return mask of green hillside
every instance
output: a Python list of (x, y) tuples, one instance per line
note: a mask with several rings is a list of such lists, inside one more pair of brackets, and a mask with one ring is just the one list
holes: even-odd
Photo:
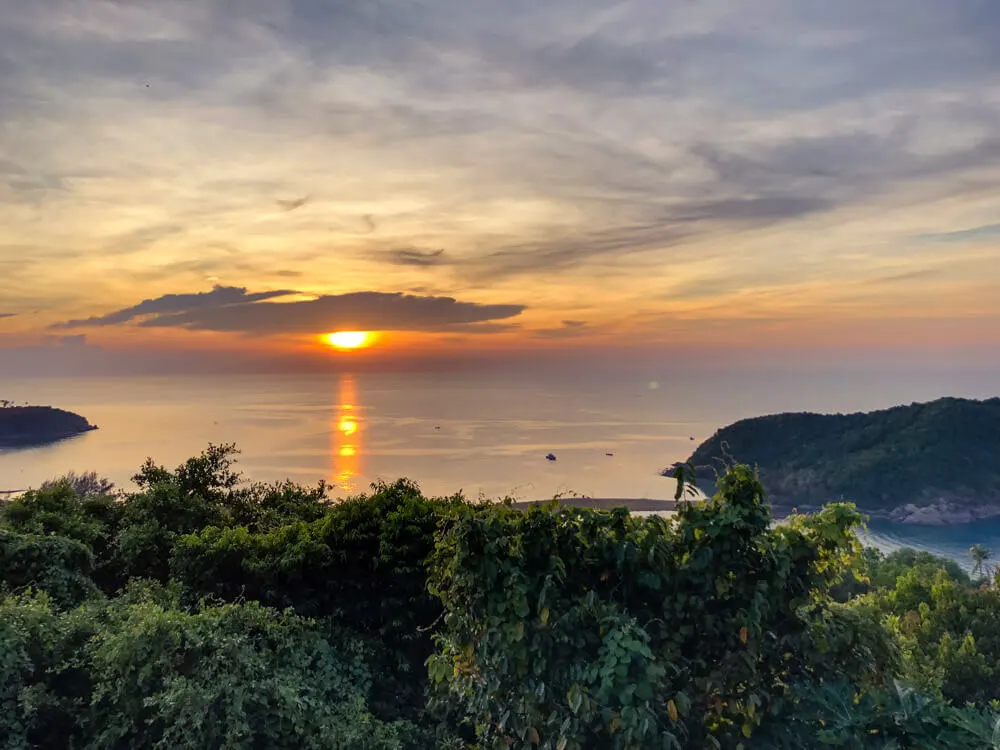
[(696, 449), (689, 461), (696, 466), (716, 466), (726, 457), (755, 466), (775, 505), (813, 505), (844, 498), (869, 511), (891, 510), (907, 504), (924, 505), (945, 501), (957, 505), (995, 505), (1000, 512), (1000, 397), (982, 401), (944, 397), (934, 401), (866, 413), (824, 415), (809, 413), (788, 413), (743, 420), (722, 429)]

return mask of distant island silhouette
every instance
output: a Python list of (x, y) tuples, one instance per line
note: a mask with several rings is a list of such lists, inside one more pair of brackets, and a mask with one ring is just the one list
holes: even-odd
[(16, 406), (3, 401), (4, 406), (0, 406), (0, 449), (25, 448), (49, 444), (97, 429), (95, 425), (90, 424), (86, 418), (72, 412), (48, 406)]
[(688, 461), (698, 469), (699, 487), (712, 493), (712, 468), (733, 461), (755, 466), (775, 510), (796, 507), (804, 511), (841, 499), (853, 502), (874, 519), (929, 525), (962, 524), (1000, 515), (1000, 397), (982, 401), (962, 398), (942, 398), (926, 403), (918, 403), (865, 413), (839, 414), (787, 413), (741, 420), (721, 429), (697, 448)]

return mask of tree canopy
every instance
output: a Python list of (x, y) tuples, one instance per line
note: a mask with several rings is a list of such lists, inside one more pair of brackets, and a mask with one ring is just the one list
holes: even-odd
[(427, 497), (409, 480), (378, 484), (364, 495), (333, 503), (324, 485), (251, 484), (236, 471), (233, 446), (214, 446), (172, 470), (148, 461), (136, 475), (136, 491), (120, 492), (93, 477), (58, 479), (0, 506), (0, 730), (7, 748), (323, 748), (409, 750), (722, 748), (736, 750), (813, 747), (986, 749), (992, 747), (1000, 696), (1000, 590), (990, 578), (971, 579), (957, 565), (905, 549), (887, 556), (862, 549), (854, 532), (863, 519), (852, 505), (839, 503), (774, 525), (761, 480), (748, 465), (731, 466), (712, 499), (688, 503), (671, 519), (551, 505), (520, 510), (510, 505)]

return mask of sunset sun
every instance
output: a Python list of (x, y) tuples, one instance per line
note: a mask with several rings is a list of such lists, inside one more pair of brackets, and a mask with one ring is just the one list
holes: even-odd
[(363, 348), (371, 344), (372, 338), (372, 333), (363, 331), (341, 331), (327, 334), (322, 337), (325, 342), (333, 348), (344, 350), (349, 350)]

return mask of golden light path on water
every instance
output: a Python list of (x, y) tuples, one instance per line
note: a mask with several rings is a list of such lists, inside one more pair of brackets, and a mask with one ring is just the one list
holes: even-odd
[(357, 402), (357, 395), (354, 375), (344, 374), (340, 376), (338, 396), (332, 416), (332, 427), (331, 431), (333, 442), (331, 458), (333, 481), (337, 490), (352, 492), (358, 492), (357, 479), (361, 472), (362, 422), (361, 411)]

